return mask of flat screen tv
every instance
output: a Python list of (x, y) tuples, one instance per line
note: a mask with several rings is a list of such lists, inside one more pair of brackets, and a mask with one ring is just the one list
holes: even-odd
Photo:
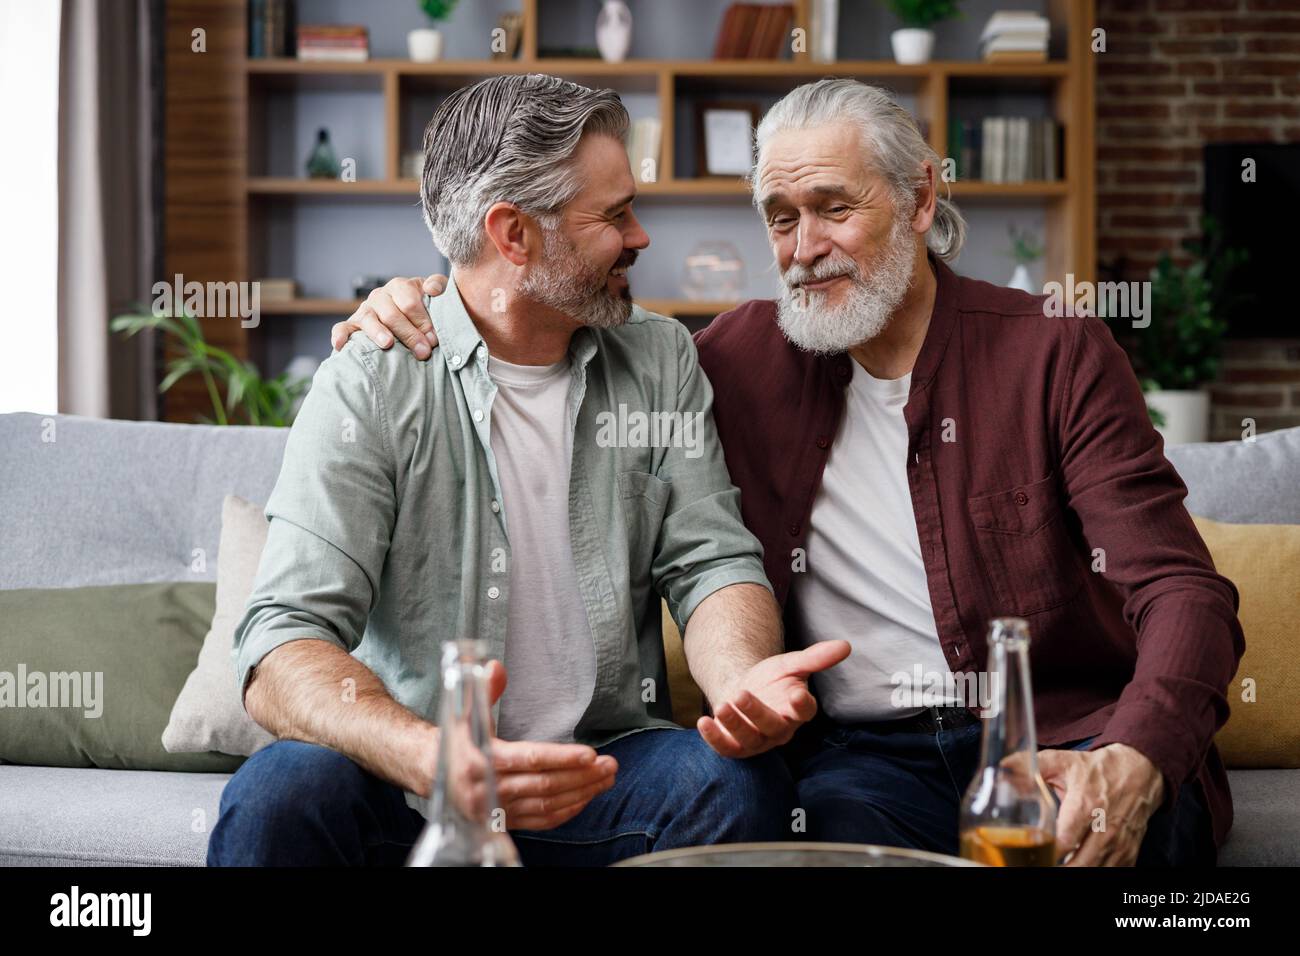
[[(1300, 337), (1300, 304), (1296, 296), (1297, 256), (1297, 231), (1300, 227), (1300, 143), (1285, 144), (1269, 143), (1241, 144), (1207, 144), (1204, 154), (1204, 210), (1222, 226), (1224, 247), (1245, 249), (1250, 258), (1233, 272), (1226, 285), (1228, 335), (1235, 338)], [(1244, 160), (1254, 159), (1254, 182), (1243, 181)]]

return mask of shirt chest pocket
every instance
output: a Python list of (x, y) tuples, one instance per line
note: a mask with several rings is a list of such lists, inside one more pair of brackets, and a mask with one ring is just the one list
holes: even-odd
[(968, 509), (982, 557), (1000, 606), (992, 611), (997, 614), (1026, 616), (1062, 605), (1074, 598), (1083, 585), (1082, 568), (1060, 504), (1054, 473), (1043, 479), (998, 493), (968, 498)]
[(630, 471), (617, 474), (617, 483), (627, 535), (629, 567), (633, 580), (647, 580), (660, 532), (671, 495), (672, 484), (646, 472)]

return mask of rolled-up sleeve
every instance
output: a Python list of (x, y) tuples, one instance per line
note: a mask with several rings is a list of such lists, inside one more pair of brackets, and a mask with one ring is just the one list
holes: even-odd
[(380, 577), (392, 535), (397, 509), (393, 443), (383, 396), (364, 349), (351, 342), (321, 365), (291, 430), (278, 480), (265, 511), (269, 520), (268, 537), (246, 611), (235, 632), (232, 657), (242, 691), (253, 668), (274, 648), (297, 639), (325, 640), (351, 652), (361, 643), (369, 613), (378, 599)]
[(712, 415), (713, 391), (700, 366), (695, 345), (683, 326), (678, 328), (678, 382), (676, 427), (683, 430), (683, 440), (667, 447), (656, 476), (670, 484), (671, 492), (652, 568), (656, 589), (664, 596), (670, 612), (683, 633), (691, 615), (702, 600), (721, 588), (740, 583), (755, 583), (772, 591), (762, 565), (762, 546), (744, 525), (740, 511), (740, 493), (731, 481)]

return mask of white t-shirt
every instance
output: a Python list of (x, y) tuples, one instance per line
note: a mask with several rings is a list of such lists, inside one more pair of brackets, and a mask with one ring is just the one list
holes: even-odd
[(507, 632), (504, 662), (509, 680), (498, 713), (497, 735), (502, 739), (572, 742), (574, 728), (590, 702), (595, 686), (595, 656), (593, 640), (578, 586), (569, 533), (569, 485), (573, 432), (568, 396), (570, 382), (569, 359), (550, 366), (518, 366), (489, 357), (487, 370), (498, 390), (491, 409), (491, 445), (500, 478), (510, 551)]
[[(920, 711), (918, 706), (899, 707), (895, 691), (914, 687), (918, 665), (923, 676), (918, 691), (929, 683), (932, 689), (950, 673), (936, 630), (906, 473), (908, 436), (904, 413), (912, 375), (894, 380), (875, 379), (854, 361), (853, 376), (846, 390), (846, 406), (811, 513), (807, 543), (807, 570), (793, 575), (794, 609), (805, 643), (842, 638), (852, 643), (852, 654), (840, 664), (811, 678), (823, 712), (840, 723), (900, 719)], [(943, 691), (928, 703), (955, 703)]]

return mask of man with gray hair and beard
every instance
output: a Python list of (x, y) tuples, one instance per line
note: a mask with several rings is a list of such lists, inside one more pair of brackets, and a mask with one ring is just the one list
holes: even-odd
[[(1211, 863), (1231, 824), (1231, 798), (1213, 737), (1228, 715), (1225, 693), (1243, 648), (1235, 587), (1218, 574), (1182, 502), (1187, 490), (1167, 460), (1126, 357), (1103, 324), (1093, 317), (1046, 318), (1044, 298), (957, 276), (947, 264), (961, 252), (966, 226), (954, 205), (939, 195), (939, 160), (910, 117), (885, 91), (843, 78), (800, 86), (771, 108), (758, 128), (752, 191), (783, 280), (780, 300), (746, 302), (696, 335), (701, 364), (716, 388), (715, 417), (747, 526), (758, 536), (792, 649), (843, 639), (854, 647), (844, 664), (811, 677), (821, 712), (786, 749), (811, 838), (957, 852), (960, 799), (978, 764), (981, 702), (949, 694), (956, 676), (987, 671), (989, 620), (1012, 615), (1028, 620), (1040, 771), (1059, 799), (1056, 853), (1073, 865)], [(407, 281), (393, 281), (334, 334), (362, 327), (372, 336), (418, 343), (429, 327)], [(937, 676), (938, 700), (907, 684), (915, 673)]]
[[(439, 760), (440, 641), (475, 637), (487, 646), (496, 737), (491, 746), (500, 803), (484, 826), (505, 822), (525, 864), (603, 864), (643, 852), (709, 843), (779, 839), (790, 829), (794, 787), (776, 748), (816, 709), (806, 679), (849, 654), (843, 641), (782, 654), (779, 613), (712, 428), (711, 392), (690, 337), (678, 323), (632, 306), (625, 273), (648, 240), (630, 207), (636, 191), (623, 146), (629, 119), (617, 96), (549, 76), (500, 76), (457, 91), (438, 108), (425, 133), (422, 201), (430, 232), (455, 269), (431, 313), (438, 349), (385, 352), (359, 335), (323, 364), (289, 436), (281, 474), (267, 507), (270, 529), (250, 602), (235, 635), (235, 663), (248, 714), (281, 739), (250, 757), (225, 789), (207, 860), (213, 865), (397, 863), (419, 836)], [(660, 594), (682, 630), (687, 663), (714, 712), (689, 731), (672, 723), (660, 622)], [(614, 413), (669, 417), (676, 428), (615, 443), (597, 443), (598, 421)], [(691, 448), (680, 441), (685, 420), (693, 422)], [(473, 802), (473, 780), (452, 800)]]

